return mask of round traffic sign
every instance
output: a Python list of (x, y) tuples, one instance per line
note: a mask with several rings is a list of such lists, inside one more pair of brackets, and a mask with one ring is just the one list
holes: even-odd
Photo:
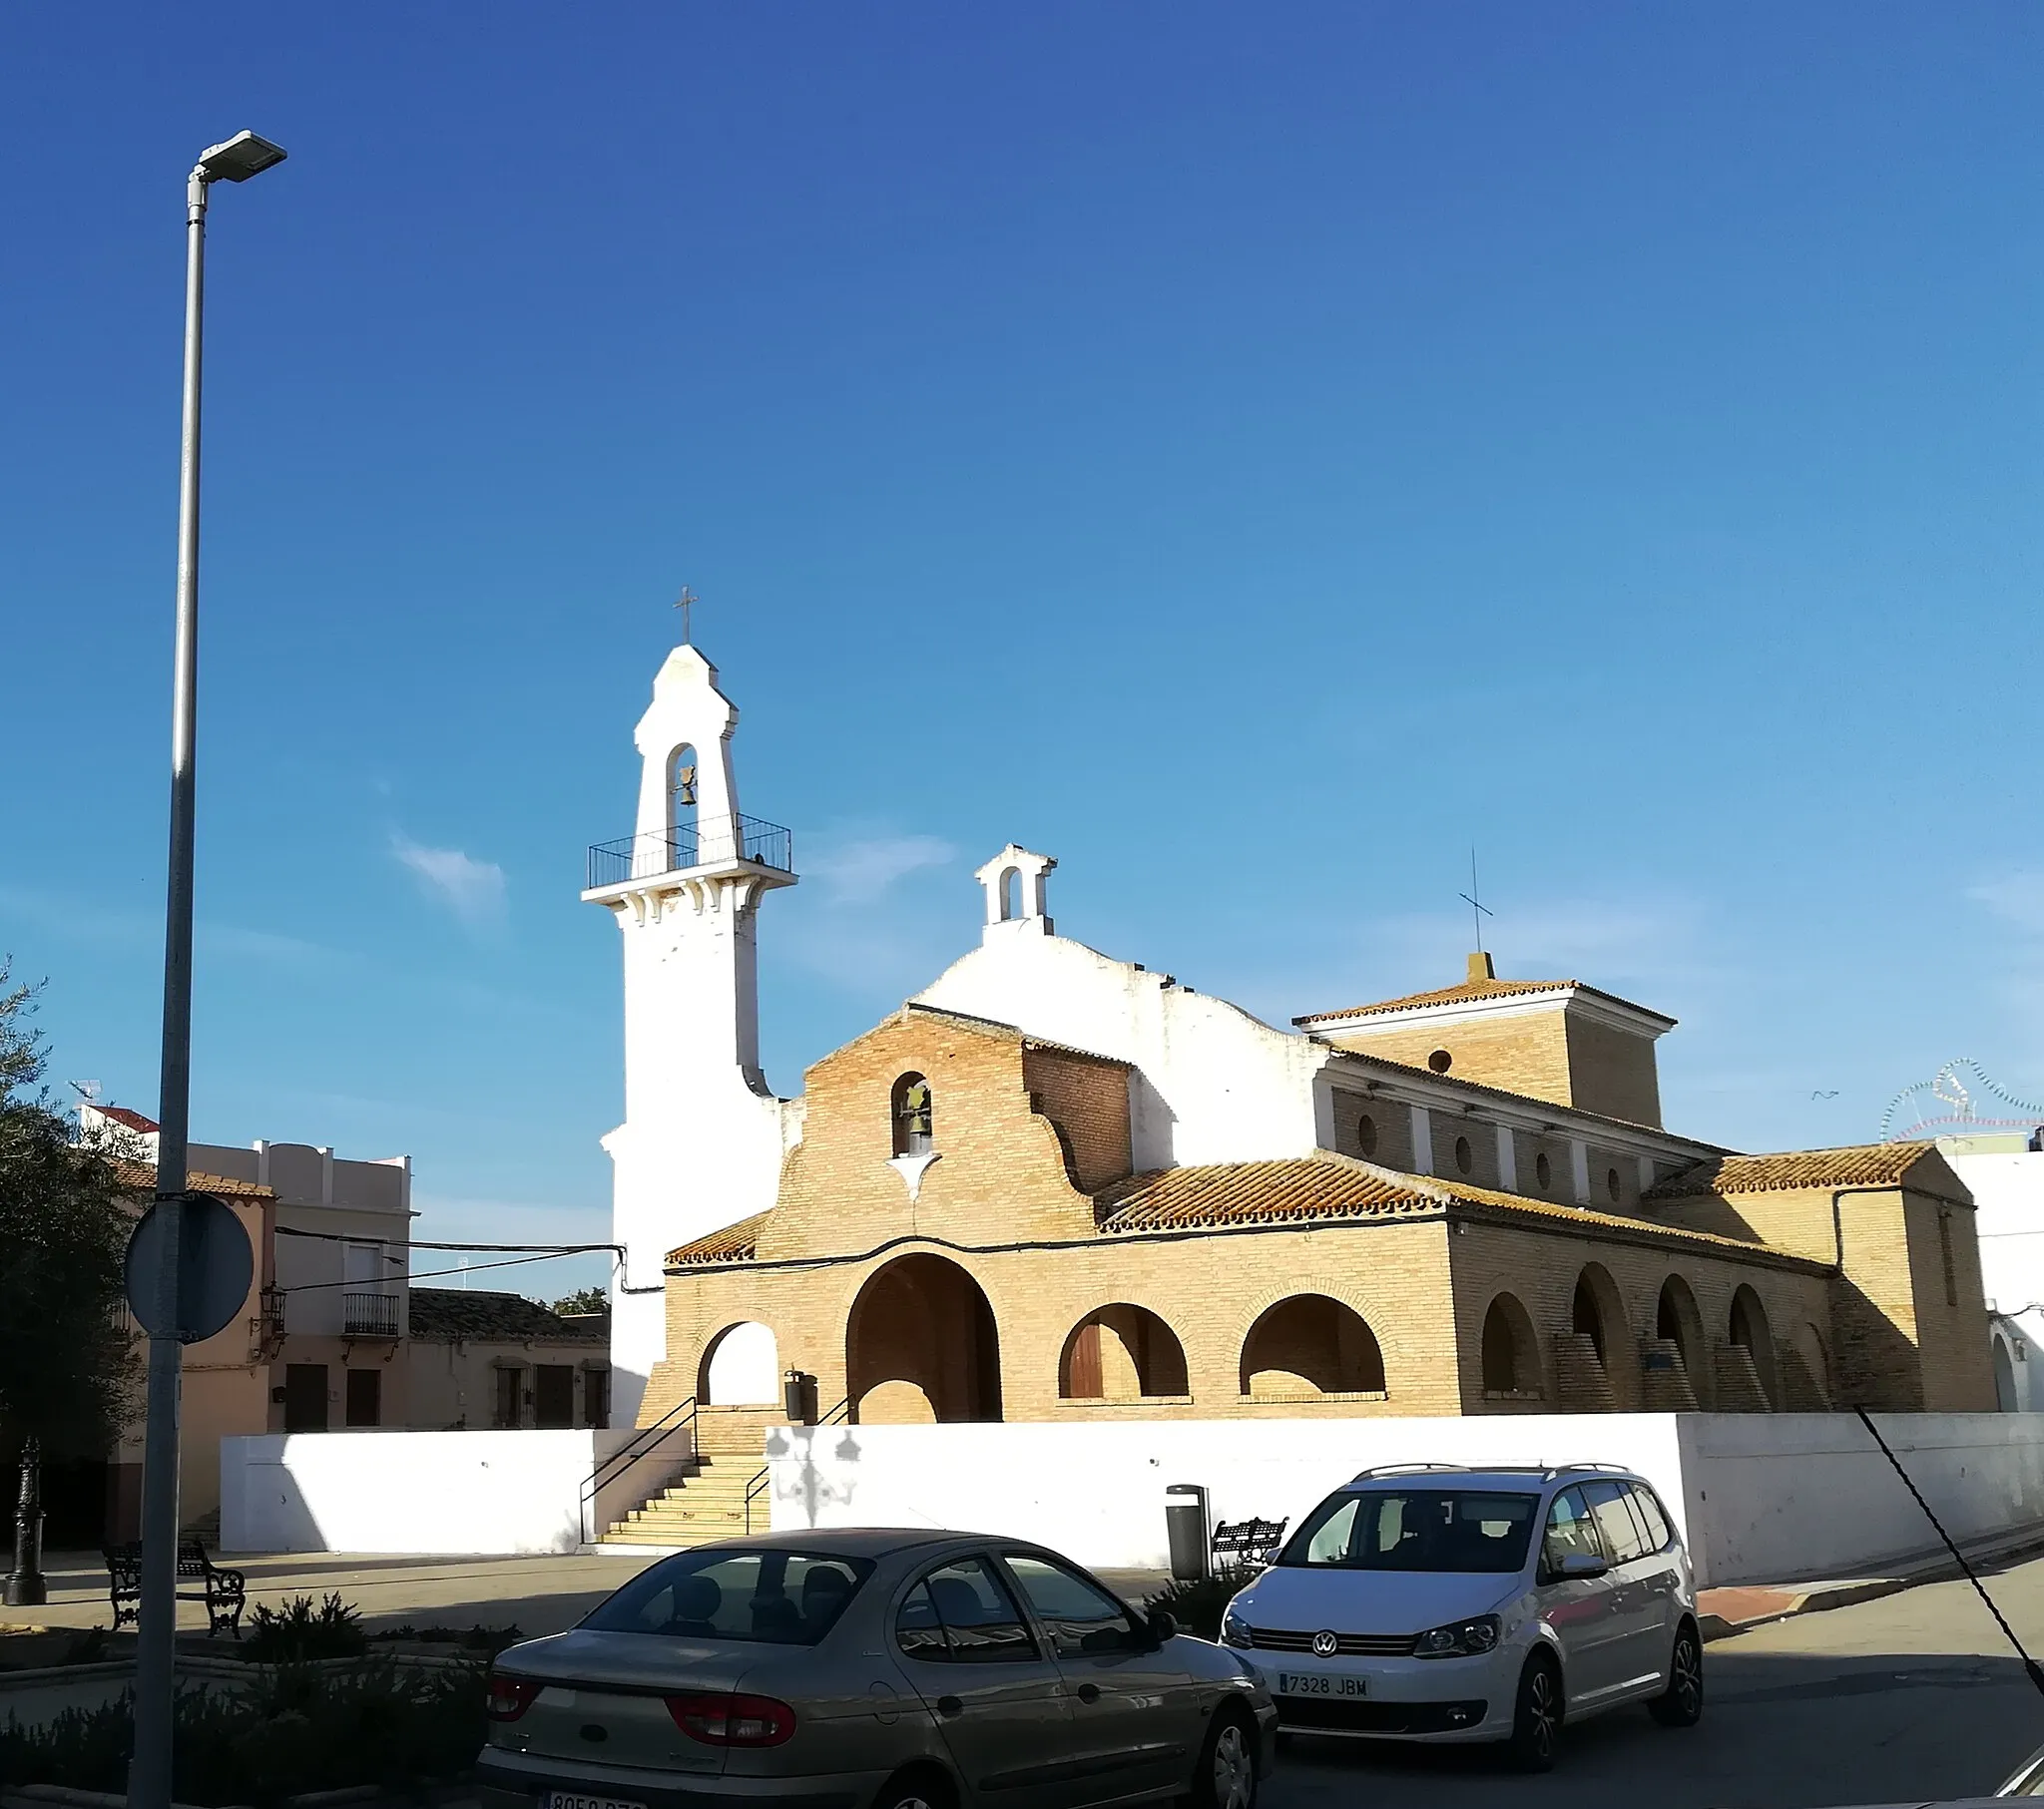
[[(152, 1337), (168, 1336), (186, 1344), (201, 1341), (225, 1329), (240, 1313), (248, 1297), (254, 1271), (253, 1247), (242, 1221), (219, 1196), (191, 1191), (180, 1201), (160, 1200), (141, 1218), (131, 1236), (126, 1259), (127, 1296), (133, 1314)], [(159, 1326), (159, 1284), (170, 1213), (181, 1207), (175, 1322), (168, 1327)]]

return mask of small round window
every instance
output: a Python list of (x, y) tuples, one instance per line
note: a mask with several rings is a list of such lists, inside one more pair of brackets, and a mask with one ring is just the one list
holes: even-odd
[(1537, 1183), (1543, 1190), (1549, 1188), (1552, 1182), (1552, 1163), (1547, 1153), (1541, 1152), (1536, 1156), (1535, 1171)]
[(1371, 1116), (1365, 1114), (1358, 1120), (1357, 1131), (1357, 1143), (1363, 1156), (1372, 1156), (1376, 1153), (1379, 1143), (1378, 1130)]
[(1436, 1074), (1447, 1074), (1452, 1066), (1453, 1056), (1445, 1049), (1436, 1049), (1427, 1057), (1427, 1067)]
[(1470, 1139), (1466, 1136), (1457, 1136), (1454, 1146), (1454, 1157), (1458, 1171), (1466, 1175), (1470, 1172), (1473, 1164), (1473, 1153)]
[(1622, 1200), (1623, 1190), (1621, 1175), (1617, 1167), (1607, 1170), (1606, 1183), (1606, 1190), (1612, 1202), (1617, 1203)]

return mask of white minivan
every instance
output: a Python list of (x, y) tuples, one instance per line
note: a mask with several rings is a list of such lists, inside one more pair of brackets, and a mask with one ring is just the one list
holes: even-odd
[(1521, 1766), (1542, 1771), (1554, 1763), (1562, 1724), (1623, 1703), (1644, 1702), (1664, 1726), (1693, 1726), (1703, 1708), (1702, 1652), (1691, 1567), (1680, 1537), (1650, 1484), (1628, 1470), (1587, 1464), (1541, 1469), (1406, 1466), (1365, 1472), (1321, 1503), (1286, 1542), (1273, 1565), (1231, 1600), (1222, 1637), (1262, 1674), (1276, 1701), (1280, 1732), (1440, 1741), (1503, 1741)]

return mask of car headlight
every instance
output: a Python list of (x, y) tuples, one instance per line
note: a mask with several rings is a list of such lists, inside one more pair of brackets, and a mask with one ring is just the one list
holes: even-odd
[(1427, 1630), (1416, 1637), (1413, 1654), (1424, 1659), (1483, 1654), (1496, 1648), (1501, 1635), (1501, 1621), (1497, 1614), (1487, 1614)]
[(1225, 1613), (1222, 1626), (1222, 1643), (1232, 1646), (1249, 1647), (1254, 1644), (1251, 1626), (1231, 1608)]

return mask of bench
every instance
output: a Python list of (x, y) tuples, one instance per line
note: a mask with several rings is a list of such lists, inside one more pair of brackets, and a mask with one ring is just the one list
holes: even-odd
[(1212, 1554), (1215, 1571), (1245, 1568), (1269, 1569), (1282, 1543), (1288, 1521), (1253, 1519), (1216, 1526), (1212, 1536)]
[[(177, 1599), (204, 1603), (209, 1616), (211, 1634), (230, 1630), (238, 1639), (246, 1600), (246, 1578), (242, 1572), (215, 1566), (198, 1538), (180, 1540), (177, 1551), (176, 1577), (179, 1582), (199, 1582), (201, 1588), (177, 1590)], [(103, 1551), (110, 1581), (110, 1594), (116, 1630), (129, 1623), (139, 1624), (139, 1608), (142, 1586), (142, 1557), (139, 1543)]]

